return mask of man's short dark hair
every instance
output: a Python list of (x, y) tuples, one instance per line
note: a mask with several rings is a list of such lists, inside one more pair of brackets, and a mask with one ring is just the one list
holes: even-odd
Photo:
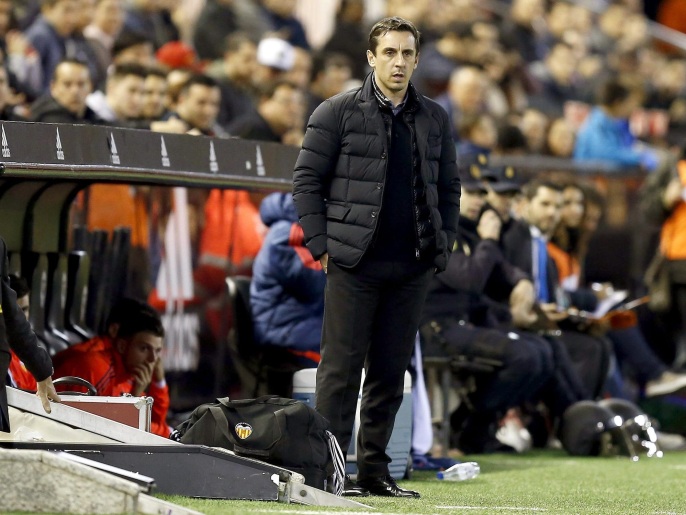
[(417, 54), (419, 53), (420, 45), (420, 33), (413, 23), (400, 17), (387, 17), (377, 22), (372, 28), (369, 35), (369, 49), (375, 56), (378, 43), (378, 39), (391, 31), (408, 32), (412, 33), (415, 39), (415, 49)]
[(526, 139), (521, 130), (516, 125), (510, 124), (506, 124), (499, 127), (497, 133), (497, 145), (501, 152), (509, 152), (527, 149)]
[(219, 88), (219, 84), (214, 78), (204, 74), (196, 73), (190, 76), (184, 83), (180, 90), (180, 94), (183, 94), (189, 91), (192, 86), (197, 85), (212, 88)]
[(600, 84), (596, 92), (596, 103), (605, 106), (612, 106), (627, 99), (630, 95), (637, 93), (643, 93), (639, 86), (630, 84), (625, 80), (621, 78), (611, 78)]
[(71, 64), (83, 67), (87, 69), (89, 73), (90, 78), (90, 69), (87, 63), (79, 59), (73, 58), (66, 58), (59, 61), (55, 67), (52, 73), (52, 81), (56, 81), (57, 77), (58, 70), (62, 64)]
[(259, 92), (259, 96), (261, 100), (270, 99), (274, 96), (275, 92), (281, 87), (285, 86), (293, 90), (298, 90), (299, 88), (296, 84), (286, 79), (282, 79), (271, 82), (265, 83), (258, 88)]
[(109, 328), (113, 323), (118, 325), (117, 338), (129, 338), (140, 332), (148, 332), (160, 337), (164, 337), (164, 328), (162, 324), (160, 316), (152, 307), (145, 303), (131, 298), (122, 298), (116, 302), (111, 309), (107, 320), (106, 327)]
[(127, 63), (129, 62), (113, 66), (108, 73), (108, 80), (115, 78), (122, 78), (131, 75), (144, 79), (148, 74), (149, 70), (145, 66), (135, 63)]
[(524, 185), (522, 190), (525, 196), (528, 200), (532, 200), (538, 193), (541, 188), (545, 188), (553, 190), (562, 193), (562, 186), (558, 183), (546, 178), (535, 178), (529, 182)]
[(146, 77), (151, 76), (162, 78), (166, 80), (168, 73), (166, 70), (161, 68), (162, 67), (155, 66), (151, 66), (146, 69)]
[(227, 53), (232, 53), (238, 51), (243, 44), (250, 43), (254, 45), (258, 45), (246, 32), (240, 31), (236, 31), (238, 32), (233, 32), (227, 36), (226, 35), (225, 42), (224, 51)]
[(127, 30), (119, 34), (114, 43), (112, 49), (112, 58), (116, 57), (118, 54), (131, 47), (143, 44), (153, 44), (152, 39), (145, 34), (140, 32)]
[(352, 71), (352, 64), (350, 58), (344, 54), (336, 52), (319, 52), (313, 56), (311, 73), (310, 78), (311, 82), (315, 81), (320, 73), (324, 72), (327, 68), (332, 67), (342, 68), (349, 67)]
[(15, 274), (9, 274), (10, 288), (15, 291), (18, 299), (24, 297), (30, 293), (30, 289), (28, 283), (25, 278), (19, 276)]

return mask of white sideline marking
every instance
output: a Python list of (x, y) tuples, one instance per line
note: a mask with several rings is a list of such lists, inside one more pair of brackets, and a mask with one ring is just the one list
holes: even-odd
[(496, 506), (436, 506), (436, 508), (441, 509), (446, 509), (477, 510), (500, 510), (523, 511), (539, 511), (543, 512), (548, 510), (543, 508), (529, 507), (518, 507)]
[[(321, 514), (324, 512), (320, 511), (296, 510), (295, 509), (287, 510), (263, 509), (257, 509), (253, 510), (247, 510), (248, 513), (284, 513), (302, 515)], [(403, 513), (372, 512), (368, 511), (336, 511), (334, 515), (408, 515), (407, 512)]]

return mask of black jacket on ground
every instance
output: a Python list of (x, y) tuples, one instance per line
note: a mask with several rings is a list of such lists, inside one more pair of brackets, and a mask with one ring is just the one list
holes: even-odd
[[(352, 268), (360, 262), (373, 240), (380, 214), (388, 166), (389, 140), (384, 118), (373, 90), (372, 74), (368, 74), (362, 87), (336, 96), (323, 102), (311, 116), (294, 172), (294, 199), (309, 250), (317, 260), (327, 251), (331, 259), (341, 267)], [(421, 196), (427, 204), (412, 206), (417, 211), (428, 206), (429, 216), (416, 227), (422, 258), (433, 259), (434, 266), (441, 270), (445, 269), (455, 239), (459, 211), (460, 183), (457, 171), (455, 148), (451, 138), (448, 119), (444, 110), (431, 100), (418, 94), (410, 83), (409, 92), (418, 109), (403, 111), (404, 120), (413, 126), (419, 159), (418, 168), (425, 195)]]

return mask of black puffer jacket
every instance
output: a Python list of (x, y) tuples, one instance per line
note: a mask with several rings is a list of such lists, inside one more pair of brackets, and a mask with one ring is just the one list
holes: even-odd
[[(374, 91), (370, 73), (361, 88), (338, 95), (322, 103), (311, 116), (294, 172), (294, 201), (304, 231), (306, 245), (317, 260), (326, 252), (337, 265), (348, 268), (358, 264), (373, 239), (381, 208), (388, 161), (389, 139)], [(418, 104), (417, 111), (404, 115), (413, 117), (420, 164), (421, 181), (425, 188), (425, 195), (419, 196), (430, 208), (430, 215), (425, 222), (433, 224), (433, 230), (427, 232), (426, 227), (417, 227), (416, 232), (420, 237), (430, 237), (433, 241), (422, 241), (420, 247), (434, 254), (434, 266), (444, 271), (456, 235), (459, 211), (460, 187), (456, 164), (455, 147), (451, 137), (447, 114), (438, 104), (418, 94), (410, 84), (410, 91)], [(416, 222), (421, 224), (424, 217), (419, 217)]]

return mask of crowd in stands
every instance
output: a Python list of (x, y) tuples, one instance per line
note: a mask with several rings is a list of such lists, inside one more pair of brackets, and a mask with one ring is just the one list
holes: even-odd
[[(674, 392), (686, 387), (685, 376), (669, 370), (679, 354), (686, 363), (686, 274), (673, 276), (674, 300), (664, 322), (673, 350), (658, 352), (650, 332), (632, 310), (595, 321), (583, 316), (613, 291), (607, 284), (595, 289), (584, 281), (585, 257), (606, 206), (601, 191), (588, 179), (566, 175), (563, 180), (543, 178), (525, 185), (521, 169), (487, 164), (493, 156), (547, 156), (647, 174), (645, 212), (659, 225), (681, 211), (686, 172), (680, 146), (686, 123), (686, 56), (673, 48), (655, 45), (639, 0), (511, 0), (500, 13), (484, 2), (457, 0), (385, 1), (385, 13), (414, 21), (422, 33), (420, 60), (412, 80), (417, 89), (440, 104), (449, 115), (464, 184), (459, 242), (447, 271), (435, 277), (423, 323), (440, 322), (444, 332), (439, 340), (426, 342), (428, 353), (477, 355), (501, 363), (495, 373), (478, 381), (478, 389), (452, 417), (455, 445), (470, 453), (504, 449), (495, 436), (506, 412), (524, 420), (539, 418), (538, 400), (553, 422), (574, 401), (608, 395), (634, 399)], [(303, 23), (296, 17), (296, 0), (0, 0), (0, 116), (1, 120), (105, 125), (155, 131), (250, 139), (300, 146), (309, 116), (323, 100), (361, 84), (366, 74), (367, 27), (364, 0), (340, 0), (331, 37), (315, 49)], [(191, 194), (190, 212), (196, 297), (208, 305), (207, 321), (219, 339), (222, 314), (214, 303), (227, 274), (251, 275), (256, 338), (261, 345), (285, 345), (300, 355), (304, 366), (316, 366), (325, 276), (304, 246), (290, 196), (281, 194), (263, 196), (219, 190)], [(148, 277), (135, 296), (154, 304), (161, 226), (170, 203), (159, 191), (95, 185), (80, 205), (91, 229), (104, 226), (98, 214), (112, 217), (111, 205), (126, 203), (142, 234), (133, 244), (145, 250)], [(163, 371), (147, 366), (144, 387), (161, 388), (168, 403)], [(685, 243), (679, 239), (671, 261), (686, 260)], [(100, 346), (116, 341), (116, 330), (98, 341)]]

